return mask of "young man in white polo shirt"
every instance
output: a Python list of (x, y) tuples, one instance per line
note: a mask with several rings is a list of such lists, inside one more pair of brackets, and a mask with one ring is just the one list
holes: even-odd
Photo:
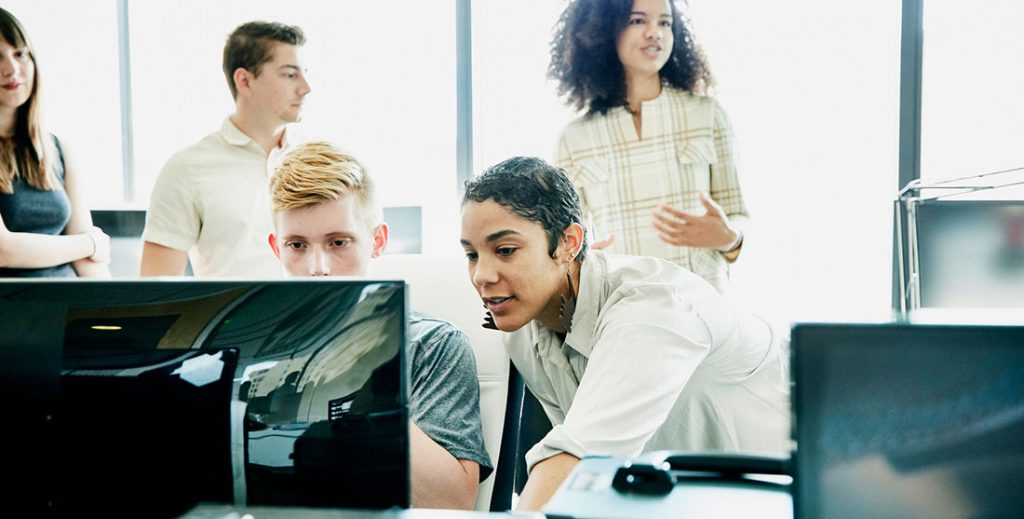
[(172, 156), (161, 171), (154, 188), (143, 234), (144, 245), (141, 264), (141, 276), (179, 276), (184, 273), (187, 260), (191, 259), (194, 272), (198, 277), (237, 277), (256, 278), (281, 277), (280, 265), (266, 246), (266, 236), (271, 230), (267, 193), (268, 167), (287, 146), (286, 125), (299, 121), (304, 97), (311, 91), (298, 53), (306, 40), (300, 28), (283, 24), (257, 21), (241, 25), (231, 33), (224, 48), (223, 69), (236, 104), (235, 112), (225, 120), (220, 130)]
[[(484, 446), (479, 404), (479, 385), (473, 353), (467, 337), (450, 323), (412, 311), (409, 317), (408, 330), (410, 445), (410, 470), (413, 507), (422, 508), (472, 509), (480, 481), (492, 473), (492, 465)], [(366, 276), (372, 259), (382, 255), (388, 241), (388, 228), (374, 199), (373, 183), (357, 160), (330, 143), (320, 141), (297, 145), (284, 156), (270, 183), (274, 233), (269, 235), (269, 245), (289, 276)]]

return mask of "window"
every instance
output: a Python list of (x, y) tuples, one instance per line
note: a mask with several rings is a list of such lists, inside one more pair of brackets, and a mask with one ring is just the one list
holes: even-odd
[[(861, 313), (887, 315), (891, 306), (891, 201), (897, 189), (900, 4), (880, 0), (848, 5), (801, 0), (767, 3), (750, 0), (690, 1), (696, 37), (704, 46), (719, 83), (717, 94), (735, 126), (744, 192), (754, 219), (754, 228), (740, 261), (733, 269), (734, 295), (779, 321)], [(565, 2), (509, 0), (473, 3), (474, 98), (476, 171), (510, 156), (524, 153), (553, 159), (558, 133), (576, 115), (556, 97), (554, 84), (546, 79), (551, 33)]]
[(860, 316), (888, 317), (891, 301), (892, 201), (897, 187), (900, 3), (878, 0), (848, 4), (795, 0), (767, 3), (750, 0), (691, 1), (697, 39), (703, 42), (719, 84), (718, 94), (737, 132), (741, 172), (754, 226), (750, 242), (732, 272), (738, 297), (756, 310), (791, 321)]
[(985, 8), (970, 8), (967, 4), (945, 0), (927, 0), (923, 7), (923, 26), (924, 30), (922, 74), (921, 178), (928, 183), (1024, 166), (1024, 99), (1024, 68), (1018, 65), (1024, 58), (1024, 41), (1018, 28), (1024, 23), (1024, 4), (1018, 0), (993, 0), (985, 3)]
[(85, 198), (91, 207), (119, 205), (123, 199), (123, 186), (120, 89), (118, 59), (117, 2), (113, 0), (94, 0), (87, 2), (72, 0), (4, 0), (4, 7), (21, 21), (36, 50), (37, 69), (41, 79), (44, 121), (48, 130), (60, 138), (81, 181)]
[(297, 135), (331, 140), (356, 155), (377, 180), (380, 203), (385, 206), (422, 206), (424, 253), (458, 250), (455, 227), (458, 210), (455, 177), (455, 2), (425, 2), (406, 0), (386, 4), (300, 0), (288, 3), (264, 0), (216, 2), (189, 0), (179, 2), (131, 3), (131, 34), (135, 137), (135, 165), (139, 200), (147, 204), (153, 181), (170, 155), (218, 129), (234, 107), (221, 67), (221, 54), (226, 36), (240, 23), (261, 19), (299, 25), (309, 40), (302, 51), (312, 88)]

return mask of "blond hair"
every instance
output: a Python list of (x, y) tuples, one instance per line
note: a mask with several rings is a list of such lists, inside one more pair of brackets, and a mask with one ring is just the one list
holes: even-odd
[(40, 77), (38, 63), (36, 63), (34, 49), (21, 23), (9, 12), (0, 7), (0, 38), (13, 47), (26, 47), (34, 65), (33, 89), (27, 102), (16, 109), (16, 119), (13, 139), (0, 139), (0, 193), (13, 193), (13, 181), (20, 176), (28, 185), (41, 190), (54, 190), (57, 186), (56, 170), (59, 159), (53, 140), (43, 127), (41, 114)]
[(315, 141), (298, 145), (285, 154), (270, 179), (270, 195), (273, 215), (292, 209), (312, 206), (339, 199), (350, 192), (360, 206), (360, 212), (371, 229), (375, 229), (383, 220), (382, 213), (375, 201), (373, 183), (362, 164), (354, 157), (328, 141)]

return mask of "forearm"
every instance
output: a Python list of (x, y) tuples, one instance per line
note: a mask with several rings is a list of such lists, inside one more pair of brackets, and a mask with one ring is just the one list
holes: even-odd
[(412, 487), (412, 505), (418, 508), (473, 509), (479, 482), (479, 466), (474, 462), (457, 459), (423, 432), (418, 426), (410, 421), (410, 463)]
[(0, 235), (0, 267), (11, 268), (24, 268), (28, 269), (52, 267), (88, 258), (95, 252), (93, 239), (86, 233), (54, 236), (50, 235), (31, 233), (11, 232), (7, 231)]
[(566, 453), (560, 453), (536, 464), (531, 472), (518, 502), (517, 510), (524, 511), (538, 511), (549, 501), (563, 482), (579, 462), (579, 458)]
[(107, 264), (87, 259), (82, 259), (71, 263), (78, 276), (82, 278), (91, 278), (110, 279), (112, 276), (108, 265)]

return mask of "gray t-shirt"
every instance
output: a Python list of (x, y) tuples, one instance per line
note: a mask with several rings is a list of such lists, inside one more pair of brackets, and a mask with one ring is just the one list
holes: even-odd
[(474, 461), (480, 465), (480, 481), (484, 480), (494, 469), (484, 445), (479, 402), (479, 386), (474, 355), (467, 337), (450, 323), (412, 311), (410, 315), (408, 356), (411, 367), (409, 395), (410, 401), (410, 417), (424, 433), (444, 448), (456, 458)]

